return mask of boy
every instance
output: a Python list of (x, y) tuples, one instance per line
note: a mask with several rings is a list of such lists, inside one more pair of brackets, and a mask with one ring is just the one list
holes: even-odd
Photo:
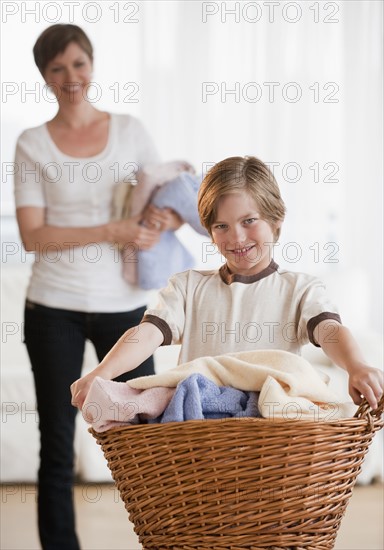
[(285, 206), (275, 179), (265, 164), (254, 157), (231, 157), (216, 164), (205, 177), (199, 190), (198, 207), (200, 220), (227, 261), (219, 270), (203, 271), (191, 270), (171, 276), (168, 286), (160, 292), (158, 308), (146, 311), (139, 326), (127, 331), (95, 370), (72, 384), (72, 403), (81, 409), (90, 386), (95, 376), (111, 379), (135, 368), (161, 345), (181, 344), (179, 363), (187, 362), (197, 357), (257, 349), (281, 349), (299, 354), (301, 346), (309, 341), (322, 348), (331, 360), (349, 373), (349, 393), (356, 404), (361, 403), (361, 396), (366, 397), (371, 407), (376, 408), (384, 386), (382, 373), (366, 364), (355, 341), (347, 328), (343, 326), (336, 310), (326, 297), (324, 286), (317, 278), (304, 274), (280, 270), (272, 258), (273, 244), (277, 241), (285, 214)]

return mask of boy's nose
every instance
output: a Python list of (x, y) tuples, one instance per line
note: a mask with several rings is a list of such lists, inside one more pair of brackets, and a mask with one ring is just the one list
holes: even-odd
[(240, 225), (238, 226), (234, 226), (231, 232), (231, 238), (232, 242), (241, 244), (245, 242), (246, 238), (246, 236), (244, 228)]

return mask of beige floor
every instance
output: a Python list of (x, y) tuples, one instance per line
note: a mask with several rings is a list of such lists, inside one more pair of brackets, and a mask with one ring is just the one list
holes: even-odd
[[(112, 485), (80, 485), (74, 490), (78, 516), (78, 530), (83, 550), (140, 550), (140, 546), (128, 520), (126, 512), (117, 492)], [(339, 532), (335, 550), (384, 550), (384, 534), (383, 530), (384, 510), (384, 485), (376, 484), (368, 487), (356, 487)], [(35, 520), (35, 506), (36, 490), (33, 485), (1, 485), (1, 550), (35, 550), (39, 549)]]

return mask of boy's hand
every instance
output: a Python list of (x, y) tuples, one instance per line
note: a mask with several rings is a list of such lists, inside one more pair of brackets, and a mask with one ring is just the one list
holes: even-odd
[(359, 405), (362, 400), (362, 396), (366, 398), (371, 408), (376, 409), (378, 405), (378, 402), (383, 394), (384, 390), (384, 375), (382, 371), (365, 365), (358, 365), (352, 369), (348, 369), (349, 375), (349, 392), (355, 404)]
[[(334, 321), (325, 320), (320, 322), (318, 326), (318, 332), (316, 339), (329, 358), (335, 363), (347, 371), (349, 375), (349, 392), (355, 404), (359, 405), (362, 400), (362, 396), (366, 398), (370, 406), (373, 410), (377, 408), (380, 399), (384, 391), (384, 376), (382, 371), (368, 366), (365, 361), (359, 348), (348, 328)], [(332, 337), (337, 333), (337, 339)], [(328, 332), (332, 329), (332, 333)]]
[(72, 397), (71, 404), (81, 410), (92, 383), (96, 375), (92, 372), (87, 375), (77, 380), (70, 386)]

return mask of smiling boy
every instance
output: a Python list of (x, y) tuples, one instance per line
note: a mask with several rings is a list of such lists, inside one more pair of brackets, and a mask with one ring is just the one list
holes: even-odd
[(356, 404), (365, 396), (372, 408), (376, 407), (384, 386), (382, 372), (367, 365), (354, 339), (348, 329), (343, 325), (335, 307), (328, 299), (323, 283), (313, 276), (279, 269), (272, 257), (273, 244), (277, 241), (285, 215), (285, 206), (275, 179), (265, 164), (255, 157), (231, 157), (216, 164), (204, 178), (199, 192), (198, 207), (201, 221), (227, 262), (218, 270), (189, 270), (171, 277), (168, 286), (159, 293), (159, 302), (156, 308), (147, 310), (139, 326), (126, 332), (96, 369), (71, 385), (72, 404), (81, 408), (89, 388), (95, 376), (110, 379), (133, 369), (161, 345), (181, 344), (179, 364), (204, 356), (213, 356), (227, 353), (259, 349), (279, 349), (299, 354), (301, 347), (309, 341), (321, 347), (334, 363), (347, 370), (349, 377), (349, 393)]

